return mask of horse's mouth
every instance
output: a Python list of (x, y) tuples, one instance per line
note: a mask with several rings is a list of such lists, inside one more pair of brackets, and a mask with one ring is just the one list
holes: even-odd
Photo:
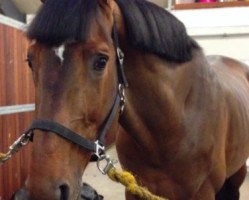
[[(85, 183), (83, 183), (80, 194), (79, 194), (78, 198), (74, 199), (67, 199), (70, 200), (102, 200), (105, 198), (102, 195), (98, 194), (96, 190), (89, 185)], [(22, 188), (15, 192), (11, 199), (12, 200), (30, 200), (29, 196), (28, 198), (28, 193), (27, 189), (23, 188)], [(64, 200), (64, 198), (61, 198), (61, 200)]]

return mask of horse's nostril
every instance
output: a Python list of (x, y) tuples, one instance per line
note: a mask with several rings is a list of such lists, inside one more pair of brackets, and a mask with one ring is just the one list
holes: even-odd
[(68, 200), (69, 198), (69, 186), (66, 184), (64, 184), (59, 187), (61, 195), (60, 200)]

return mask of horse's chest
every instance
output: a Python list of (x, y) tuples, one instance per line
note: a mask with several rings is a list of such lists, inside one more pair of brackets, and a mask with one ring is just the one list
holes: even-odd
[[(207, 165), (204, 166), (197, 161), (188, 161), (183, 159), (182, 161), (177, 161), (169, 163), (162, 160), (160, 161), (154, 156), (145, 150), (141, 149), (134, 141), (130, 141), (126, 136), (117, 142), (117, 148), (121, 164), (126, 169), (130, 171), (137, 177), (137, 181), (148, 188), (152, 192), (159, 195), (164, 196), (170, 199), (174, 200), (189, 199), (196, 193), (207, 177)], [(128, 142), (130, 144), (126, 145), (123, 144)], [(172, 155), (172, 160), (174, 159), (174, 155)]]

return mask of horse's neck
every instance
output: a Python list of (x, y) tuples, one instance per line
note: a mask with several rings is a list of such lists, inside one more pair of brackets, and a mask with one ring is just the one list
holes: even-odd
[(164, 147), (167, 152), (177, 151), (175, 148), (181, 141), (184, 136), (184, 128), (182, 124), (185, 103), (193, 85), (193, 75), (194, 77), (196, 67), (193, 61), (179, 66), (168, 63), (155, 56), (138, 54), (131, 51), (126, 52), (125, 70), (128, 78), (129, 86), (126, 92), (126, 96), (127, 100), (125, 108), (125, 112), (121, 122), (122, 125), (126, 131), (136, 142), (149, 150)]

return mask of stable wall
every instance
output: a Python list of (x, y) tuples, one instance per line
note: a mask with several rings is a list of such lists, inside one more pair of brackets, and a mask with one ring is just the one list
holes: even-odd
[(177, 17), (184, 23), (187, 28), (188, 33), (195, 39), (197, 40), (204, 50), (207, 55), (223, 55), (235, 58), (249, 64), (249, 7), (236, 7), (232, 8), (223, 8), (205, 9), (183, 10), (176, 10), (171, 12)]
[[(25, 61), (27, 52), (28, 43), (23, 32), (20, 29), (23, 25), (0, 15), (0, 152), (6, 152), (8, 148), (29, 126), (33, 116), (33, 111), (31, 112), (33, 108), (30, 104), (34, 103), (34, 91), (31, 73)], [(0, 200), (9, 200), (13, 193), (18, 189), (24, 185), (28, 172), (28, 164), (30, 160), (30, 151), (31, 145), (25, 147), (10, 160), (0, 167)]]

